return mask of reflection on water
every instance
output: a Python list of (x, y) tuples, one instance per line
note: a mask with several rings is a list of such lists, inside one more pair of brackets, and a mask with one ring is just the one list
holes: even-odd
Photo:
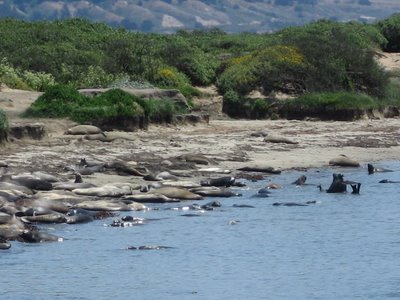
[[(380, 163), (379, 166), (394, 169), (393, 173), (367, 174), (366, 168), (310, 170), (306, 172), (285, 172), (262, 182), (249, 182), (247, 187), (242, 189), (243, 197), (219, 199), (223, 206), (214, 211), (207, 211), (198, 217), (182, 217), (183, 211), (165, 210), (169, 205), (155, 205), (159, 210), (145, 212), (123, 213), (152, 220), (143, 225), (122, 228), (103, 225), (112, 223), (112, 218), (81, 225), (51, 225), (44, 228), (65, 238), (63, 243), (35, 244), (22, 244), (14, 241), (11, 249), (0, 253), (2, 277), (0, 283), (2, 294), (1, 299), (246, 299), (385, 299), (399, 298), (400, 290), (400, 202), (398, 198), (400, 184), (379, 184), (380, 179), (400, 180), (400, 163)], [(329, 187), (333, 172), (342, 172), (346, 179), (362, 182), (361, 195), (320, 193), (316, 186), (321, 183), (325, 188)], [(275, 182), (283, 185), (283, 189), (273, 190), (269, 198), (250, 197), (267, 182)], [(316, 200), (316, 204), (305, 206), (272, 206), (273, 202), (303, 202)], [(155, 250), (127, 250), (128, 246), (161, 245), (173, 248)], [(308, 186), (296, 187), (290, 183), (306, 173)], [(232, 204), (248, 204), (256, 208), (235, 208)], [(230, 225), (231, 219), (236, 221), (234, 225)]]

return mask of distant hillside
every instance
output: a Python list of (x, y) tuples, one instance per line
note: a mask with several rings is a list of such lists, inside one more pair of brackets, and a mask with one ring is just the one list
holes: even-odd
[(192, 30), (217, 27), (226, 32), (268, 32), (288, 26), (301, 25), (321, 18), (342, 21), (356, 20), (364, 22), (371, 22), (388, 17), (392, 14), (400, 11), (400, 0), (394, 0), (201, 0), (129, 0), (51, 1), (33, 0), (29, 1), (17, 0), (0, 0), (0, 18), (10, 17), (32, 21), (62, 19), (74, 17), (81, 17), (137, 31), (166, 33), (175, 32), (180, 29)]

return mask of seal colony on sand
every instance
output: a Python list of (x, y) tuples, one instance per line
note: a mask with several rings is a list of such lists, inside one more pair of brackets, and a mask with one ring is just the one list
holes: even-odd
[[(322, 167), (333, 168), (332, 173), (340, 174), (342, 165), (351, 163), (354, 167), (364, 167), (363, 162), (373, 162), (377, 159), (398, 160), (400, 151), (397, 141), (400, 124), (394, 119), (379, 120), (362, 120), (355, 122), (314, 122), (279, 120), (274, 121), (212, 120), (207, 124), (162, 127), (154, 124), (145, 131), (128, 132), (122, 135), (118, 132), (104, 132), (99, 128), (82, 127), (74, 128), (77, 124), (67, 120), (46, 120), (46, 133), (42, 140), (18, 139), (3, 146), (0, 167), (0, 220), (0, 241), (5, 249), (15, 241), (28, 242), (58, 241), (60, 237), (46, 236), (45, 227), (37, 225), (59, 222), (69, 224), (90, 222), (102, 218), (114, 217), (117, 212), (155, 209), (172, 206), (180, 202), (191, 201), (176, 207), (182, 210), (188, 207), (192, 215), (220, 209), (201, 205), (199, 209), (192, 201), (203, 201), (210, 197), (239, 197), (247, 188), (240, 185), (243, 180), (254, 181), (267, 180), (269, 176), (284, 176), (287, 170), (297, 168), (302, 171), (312, 167)], [(277, 188), (287, 187), (271, 182), (264, 182), (263, 186), (254, 196), (277, 206), (291, 207), (291, 202), (270, 202)], [(7, 94), (7, 98), (13, 96), (12, 123), (19, 105), (30, 105), (25, 99), (18, 99), (19, 95)], [(306, 182), (316, 180), (307, 174), (307, 178), (300, 178), (295, 182), (300, 194)], [(358, 183), (342, 179), (338, 190), (344, 191), (343, 184), (353, 186), (360, 192)], [(300, 199), (297, 204), (308, 204)], [(69, 128), (73, 134), (64, 134)], [(234, 219), (231, 224), (241, 224)], [(381, 168), (374, 167), (374, 173)], [(347, 153), (345, 157), (339, 153)]]

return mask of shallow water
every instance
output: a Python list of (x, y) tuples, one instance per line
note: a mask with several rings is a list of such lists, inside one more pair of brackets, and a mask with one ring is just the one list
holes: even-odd
[[(400, 162), (385, 162), (375, 166), (390, 168), (396, 172), (368, 175), (366, 169), (312, 169), (305, 172), (286, 172), (255, 183), (249, 181), (247, 187), (241, 190), (243, 197), (215, 199), (222, 203), (222, 207), (193, 217), (181, 216), (186, 212), (163, 209), (172, 205), (152, 205), (160, 210), (120, 214), (154, 219), (143, 225), (121, 228), (105, 226), (111, 223), (112, 218), (81, 225), (54, 225), (41, 227), (50, 232), (63, 237), (64, 243), (26, 244), (13, 242), (10, 250), (0, 252), (2, 278), (0, 282), (1, 299), (245, 299), (394, 299), (400, 297), (400, 205), (399, 196), (400, 184), (379, 184), (380, 179), (400, 180)], [(345, 174), (345, 179), (362, 182), (361, 195), (320, 193), (316, 185), (321, 184), (327, 189), (330, 185), (333, 172)], [(256, 198), (250, 197), (269, 181), (282, 184), (285, 188), (273, 191), (269, 198)], [(138, 251), (125, 248), (139, 245), (160, 245), (173, 247), (169, 249)], [(304, 202), (316, 199), (317, 204), (306, 206), (271, 206), (275, 202)], [(304, 173), (307, 177), (307, 181), (310, 185), (295, 187), (292, 182)], [(232, 204), (250, 204), (256, 208), (235, 208)], [(236, 225), (230, 225), (229, 220), (237, 220)], [(215, 200), (210, 198), (199, 204)]]

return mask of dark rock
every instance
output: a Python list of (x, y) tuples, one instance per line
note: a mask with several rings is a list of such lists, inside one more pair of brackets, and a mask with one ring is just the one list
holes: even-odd
[(14, 138), (19, 139), (25, 138), (29, 138), (37, 140), (41, 140), (45, 135), (46, 133), (44, 124), (39, 123), (27, 124), (21, 124), (15, 123), (10, 125), (9, 131), (9, 135)]

